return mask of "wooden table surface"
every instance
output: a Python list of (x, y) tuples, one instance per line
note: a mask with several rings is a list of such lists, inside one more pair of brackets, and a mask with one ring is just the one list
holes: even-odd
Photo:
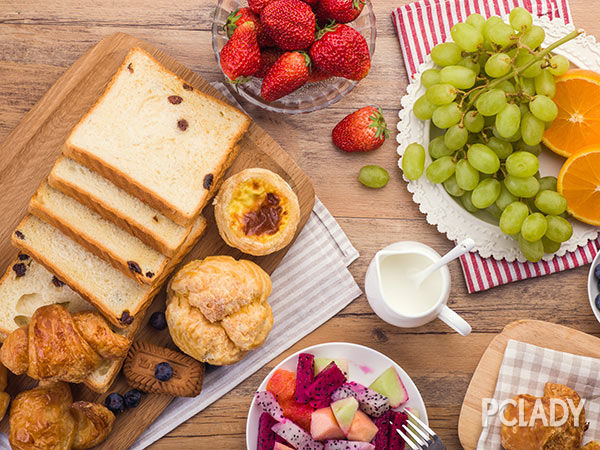
[[(385, 323), (372, 313), (363, 295), (332, 319), (268, 364), (214, 404), (170, 433), (153, 446), (158, 449), (200, 448), (205, 449), (239, 449), (245, 446), (245, 420), (253, 391), (273, 366), (289, 354), (309, 345), (332, 341), (345, 341), (367, 345), (392, 357), (410, 374), (422, 393), (432, 425), (451, 449), (458, 448), (457, 423), (461, 404), (472, 373), (489, 341), (509, 322), (522, 318), (539, 319), (567, 325), (591, 334), (600, 335), (600, 327), (590, 310), (586, 290), (587, 267), (468, 295), (458, 261), (450, 267), (453, 282), (449, 304), (473, 326), (473, 333), (467, 337), (458, 336), (439, 321), (414, 329), (399, 329)], [(400, 50), (390, 16), (391, 10), (406, 0), (373, 0), (377, 21), (377, 46), (371, 72), (349, 95), (328, 109), (307, 115), (285, 116), (249, 108), (252, 117), (292, 155), (313, 181), (317, 194), (337, 219), (362, 256), (349, 268), (362, 288), (367, 264), (376, 251), (390, 243), (401, 240), (417, 240), (432, 246), (442, 254), (451, 248), (451, 243), (432, 226), (428, 225), (409, 195), (397, 167), (396, 145), (393, 137), (373, 154), (343, 154), (331, 145), (330, 131), (340, 119), (357, 108), (370, 104), (380, 104), (391, 129), (395, 128), (396, 116), (407, 81)], [(1, 0), (0, 5), (0, 140), (7, 136), (23, 116), (64, 71), (84, 52), (103, 37), (119, 30), (151, 42), (211, 81), (223, 80), (213, 54), (210, 27), (216, 0)], [(595, 0), (571, 0), (571, 7), (576, 25), (600, 37), (597, 8)], [(356, 180), (357, 170), (365, 164), (380, 164), (391, 173), (389, 185), (380, 191), (363, 188)]]

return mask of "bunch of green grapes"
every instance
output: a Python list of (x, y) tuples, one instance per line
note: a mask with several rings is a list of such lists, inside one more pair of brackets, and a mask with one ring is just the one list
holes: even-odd
[[(569, 61), (563, 56), (550, 53), (554, 49), (581, 33), (577, 30), (544, 49), (540, 48), (546, 34), (541, 27), (532, 24), (532, 18), (528, 11), (521, 7), (511, 10), (508, 24), (496, 16), (486, 19), (478, 14), (471, 14), (465, 22), (454, 25), (451, 30), (453, 41), (437, 45), (432, 49), (431, 58), (440, 68), (423, 71), (421, 80), (427, 92), (415, 102), (413, 112), (420, 120), (429, 120), (444, 133), (430, 140), (428, 151), (433, 161), (425, 170), (427, 178), (434, 183), (441, 183), (449, 194), (460, 199), (464, 208), (471, 212), (484, 210), (499, 220), (500, 230), (518, 240), (523, 254), (531, 261), (539, 261), (545, 253), (554, 253), (572, 234), (572, 225), (565, 219), (567, 200), (556, 191), (556, 177), (540, 177), (538, 156), (542, 150), (541, 143), (544, 132), (557, 116), (558, 108), (552, 99), (555, 93), (555, 77), (563, 74), (569, 69)], [(403, 172), (408, 179), (415, 180), (423, 174), (425, 162), (425, 148), (414, 142), (406, 148), (402, 160)]]

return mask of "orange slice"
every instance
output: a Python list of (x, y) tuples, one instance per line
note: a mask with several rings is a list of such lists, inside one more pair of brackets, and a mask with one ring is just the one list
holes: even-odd
[(600, 146), (600, 74), (592, 71), (580, 69), (573, 69), (561, 76), (556, 78), (556, 93), (553, 99), (558, 107), (558, 115), (550, 128), (544, 133), (543, 143), (554, 152), (562, 156), (568, 157), (583, 147), (596, 144)]
[(563, 195), (567, 200), (568, 205), (567, 209), (570, 214), (581, 221), (593, 225), (600, 226), (600, 144), (595, 146), (586, 147), (569, 157), (561, 169), (558, 178), (557, 187), (557, 191)]

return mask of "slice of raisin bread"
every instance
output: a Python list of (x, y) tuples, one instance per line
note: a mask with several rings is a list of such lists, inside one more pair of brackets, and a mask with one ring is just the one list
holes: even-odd
[(91, 303), (115, 326), (123, 328), (131, 324), (136, 316), (143, 313), (169, 273), (195, 243), (204, 230), (206, 225), (204, 221), (196, 225), (182, 246), (179, 253), (172, 259), (168, 267), (152, 286), (140, 284), (97, 256), (93, 254), (48, 223), (32, 215), (27, 215), (12, 236), (12, 244), (23, 252), (30, 255)]
[(135, 47), (130, 52), (98, 101), (73, 129), (63, 148), (63, 154), (96, 171), (118, 186), (158, 210), (177, 223), (186, 226), (197, 217), (214, 192), (214, 188), (231, 162), (238, 141), (248, 129), (250, 121), (246, 115), (234, 107), (192, 88), (183, 79), (166, 69), (144, 50)]
[(70, 197), (54, 189), (44, 182), (36, 192), (29, 203), (29, 211), (33, 214), (52, 225), (97, 256), (109, 262), (126, 275), (144, 284), (153, 284), (157, 278), (161, 276), (167, 266), (169, 259), (115, 224), (103, 218), (98, 214)]
[[(83, 311), (94, 310), (93, 306), (62, 281), (43, 267), (27, 254), (20, 253), (17, 257), (8, 267), (0, 282), (0, 336), (2, 340), (10, 333), (20, 327), (28, 324), (35, 310), (41, 306), (58, 303), (63, 305), (72, 313)], [(84, 383), (91, 389), (100, 393), (106, 392), (111, 386), (123, 363), (124, 359), (116, 361), (106, 360), (97, 370), (92, 373)], [(141, 316), (125, 329), (115, 328), (115, 331), (132, 339), (143, 321)]]
[(74, 198), (81, 203), (135, 236), (143, 242), (168, 257), (172, 257), (178, 250), (192, 229), (192, 225), (186, 226), (180, 226), (156, 210), (135, 197), (129, 194), (95, 172), (66, 157), (61, 157), (55, 164), (48, 178), (48, 183), (54, 188)]

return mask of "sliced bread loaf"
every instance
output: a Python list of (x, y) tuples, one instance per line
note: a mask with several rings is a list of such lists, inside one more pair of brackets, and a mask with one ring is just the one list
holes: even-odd
[(29, 205), (29, 211), (33, 214), (52, 225), (97, 256), (109, 262), (126, 275), (144, 284), (153, 284), (157, 278), (161, 276), (168, 263), (168, 258), (147, 245), (131, 234), (70, 197), (54, 189), (44, 182), (31, 199)]
[(153, 57), (140, 48), (133, 48), (98, 101), (73, 129), (63, 148), (64, 154), (96, 171), (123, 189), (147, 203), (180, 225), (187, 225), (197, 217), (212, 195), (215, 186), (230, 163), (237, 143), (249, 126), (249, 118), (236, 108), (192, 88), (181, 78), (160, 65)]
[[(28, 255), (21, 253), (8, 267), (5, 274), (0, 280), (0, 329), (2, 341), (10, 333), (20, 327), (27, 325), (35, 310), (41, 306), (58, 303), (63, 305), (72, 313), (83, 311), (94, 310), (93, 306), (63, 282)], [(122, 366), (124, 359), (117, 361), (107, 360), (95, 371), (88, 378), (84, 383), (91, 389), (100, 393), (106, 392), (112, 384)], [(114, 329), (119, 333), (132, 339), (143, 321), (139, 316), (131, 325), (124, 329)]]
[(182, 246), (179, 253), (174, 257), (153, 286), (141, 285), (102, 259), (96, 256), (49, 224), (35, 216), (27, 215), (12, 236), (12, 243), (25, 253), (29, 254), (91, 303), (115, 326), (123, 328), (131, 324), (135, 317), (142, 314), (168, 274), (194, 244), (205, 228), (204, 220), (196, 225)]
[(126, 192), (95, 172), (68, 158), (62, 157), (55, 163), (47, 182), (54, 188), (70, 196), (132, 234), (148, 245), (168, 257), (174, 256), (192, 229), (192, 225), (184, 227), (179, 225), (142, 201)]

